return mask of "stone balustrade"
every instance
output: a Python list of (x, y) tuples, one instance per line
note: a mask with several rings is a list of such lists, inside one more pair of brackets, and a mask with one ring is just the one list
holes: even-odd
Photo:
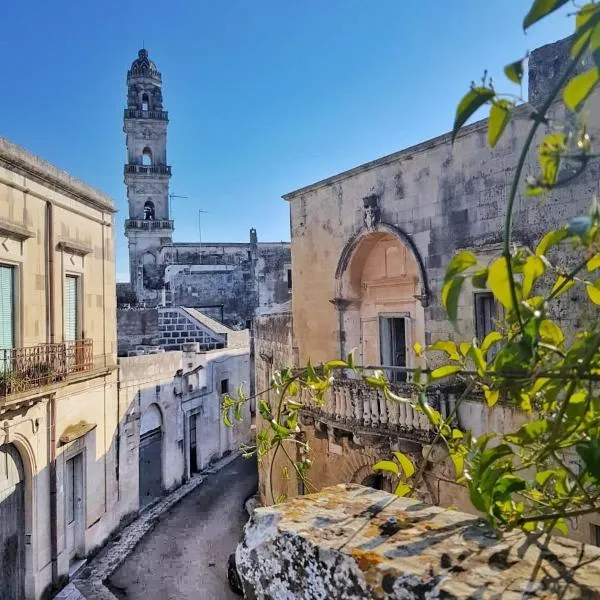
[(428, 505), (357, 485), (341, 484), (312, 495), (299, 497), (279, 505), (256, 509), (245, 529), (243, 538), (236, 551), (236, 562), (247, 599), (260, 600), (360, 600), (481, 599), (600, 599), (600, 548), (588, 546), (564, 538), (554, 537), (547, 546), (540, 539), (514, 530), (500, 539), (485, 522), (471, 515)]
[[(307, 401), (308, 407), (303, 414), (331, 426), (361, 434), (368, 433), (386, 433), (426, 442), (434, 436), (433, 428), (424, 413), (417, 411), (408, 403), (396, 402), (386, 399), (382, 391), (368, 385), (361, 380), (349, 379), (337, 379), (326, 396), (325, 403), (321, 406), (312, 401)], [(439, 393), (430, 395), (429, 403), (440, 411), (445, 417), (453, 405), (454, 393)], [(396, 393), (402, 397), (413, 398), (415, 394), (415, 388), (408, 383), (393, 386)]]
[(159, 219), (155, 220), (131, 219), (125, 219), (125, 229), (157, 230), (159, 229), (172, 231), (174, 228), (174, 220)]

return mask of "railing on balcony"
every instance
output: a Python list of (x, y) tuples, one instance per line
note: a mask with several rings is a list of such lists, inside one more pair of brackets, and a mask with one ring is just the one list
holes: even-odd
[(127, 108), (129, 109), (124, 109), (124, 118), (149, 119), (168, 120), (168, 111), (148, 110), (131, 109)]
[[(327, 394), (323, 405), (309, 402), (309, 408), (305, 411), (316, 419), (334, 427), (351, 431), (359, 435), (367, 433), (392, 435), (424, 442), (431, 440), (435, 433), (429, 421), (423, 412), (414, 410), (409, 403), (400, 403), (387, 400), (379, 389), (369, 386), (361, 380), (351, 379), (337, 379)], [(446, 402), (441, 401), (439, 394), (434, 394), (429, 399), (430, 404), (446, 416), (453, 401), (452, 393), (446, 398)], [(415, 388), (410, 384), (392, 384), (392, 388), (401, 397), (415, 397)]]
[(42, 344), (30, 347), (5, 349), (0, 349), (0, 398), (24, 392), (52, 383), (63, 380), (68, 374), (87, 371), (93, 369), (93, 342), (90, 338), (54, 344)]
[(125, 219), (125, 229), (158, 230), (174, 230), (174, 221), (161, 219), (157, 220), (147, 220), (129, 219)]
[(156, 175), (171, 175), (171, 166), (163, 165), (146, 165), (126, 164), (124, 168), (125, 174), (133, 174)]

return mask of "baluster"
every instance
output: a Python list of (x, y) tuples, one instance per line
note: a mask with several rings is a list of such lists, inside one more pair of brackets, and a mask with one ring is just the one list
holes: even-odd
[(378, 392), (378, 397), (379, 423), (382, 425), (386, 425), (388, 422), (388, 408), (387, 401), (384, 394), (382, 392)]
[(400, 403), (392, 401), (387, 401), (388, 414), (389, 418), (389, 424), (398, 427), (399, 423), (400, 413)]
[(349, 388), (349, 392), (352, 398), (354, 411), (353, 415), (357, 423), (361, 423), (363, 419), (363, 409), (364, 411), (363, 402), (363, 398), (358, 388), (355, 384), (353, 387)]
[(413, 429), (413, 425), (415, 421), (416, 416), (413, 407), (407, 404), (406, 405), (406, 420), (405, 425), (407, 430), (411, 430)]
[(371, 412), (371, 426), (377, 426), (379, 422), (379, 409), (378, 411), (379, 400), (378, 398), (379, 394), (376, 390), (372, 390), (372, 392), (370, 395), (370, 403), (369, 401)]
[(371, 425), (371, 394), (369, 389), (363, 389), (361, 388), (359, 392), (361, 394), (363, 402), (363, 425), (367, 426)]

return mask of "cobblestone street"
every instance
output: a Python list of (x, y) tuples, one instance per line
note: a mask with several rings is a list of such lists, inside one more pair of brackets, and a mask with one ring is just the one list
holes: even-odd
[(215, 474), (209, 475), (205, 481), (162, 517), (156, 526), (142, 541), (110, 579), (109, 587), (116, 597), (129, 600), (168, 600), (187, 599), (228, 600), (239, 597), (230, 591), (227, 581), (227, 560), (230, 553), (234, 551), (247, 518), (243, 503), (256, 489), (256, 466), (254, 461), (239, 458)]

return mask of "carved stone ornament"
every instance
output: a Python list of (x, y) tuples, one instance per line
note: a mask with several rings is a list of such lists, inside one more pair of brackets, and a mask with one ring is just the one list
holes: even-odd
[(380, 209), (378, 205), (378, 197), (374, 194), (363, 198), (364, 210), (364, 223), (365, 227), (368, 231), (372, 231), (376, 229), (380, 221)]

